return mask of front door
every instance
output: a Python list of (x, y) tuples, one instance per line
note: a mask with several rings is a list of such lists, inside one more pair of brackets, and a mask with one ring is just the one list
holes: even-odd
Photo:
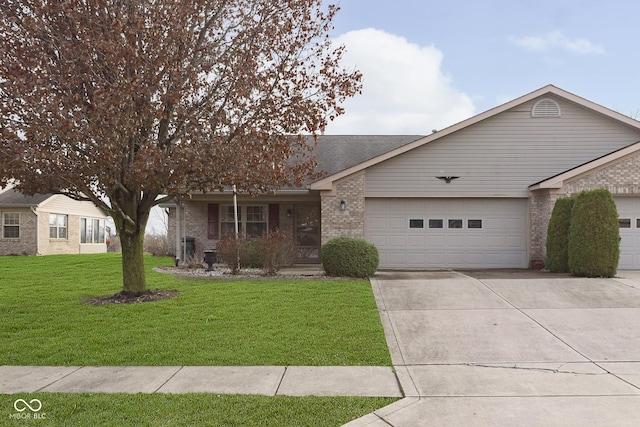
[(297, 246), (297, 250), (296, 263), (320, 263), (320, 206), (315, 204), (300, 204), (294, 206), (294, 236)]

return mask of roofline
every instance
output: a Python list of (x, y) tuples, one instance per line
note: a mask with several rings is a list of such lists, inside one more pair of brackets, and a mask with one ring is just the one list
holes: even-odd
[(14, 203), (16, 204), (12, 203), (8, 204), (7, 203), (3, 204), (0, 204), (0, 208), (8, 209), (9, 208), (22, 208), (20, 209), (27, 208), (35, 208), (39, 207), (39, 204), (34, 204)]
[(543, 189), (559, 189), (564, 186), (564, 182), (582, 174), (589, 172), (593, 170), (640, 151), (640, 141), (620, 149), (591, 161), (575, 167), (559, 174), (529, 186), (529, 190), (532, 191)]
[(553, 94), (603, 115), (640, 130), (640, 121), (631, 118), (559, 88), (550, 84), (520, 97), (438, 131), (391, 151), (314, 182), (308, 187), (313, 190), (332, 190), (333, 182), (416, 148), (429, 143), (497, 115), (510, 109), (546, 94)]

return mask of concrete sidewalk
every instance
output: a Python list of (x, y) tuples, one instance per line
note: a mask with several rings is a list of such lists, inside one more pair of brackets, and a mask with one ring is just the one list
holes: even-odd
[(127, 393), (186, 393), (197, 392), (223, 394), (248, 394), (302, 396), (362, 396), (403, 397), (397, 377), (391, 367), (351, 366), (328, 367), (306, 366), (254, 366), (250, 367), (220, 366), (157, 366), (89, 367), (21, 366), (0, 366), (0, 393), (6, 394), (24, 392), (61, 392), (65, 393), (88, 392)]
[(617, 279), (589, 279), (525, 272), (486, 272), (466, 273), (446, 271), (442, 272), (380, 272), (371, 280), (394, 365), (406, 398), (350, 423), (349, 427), (480, 426), (616, 426), (637, 426), (640, 422), (640, 273), (620, 271)]

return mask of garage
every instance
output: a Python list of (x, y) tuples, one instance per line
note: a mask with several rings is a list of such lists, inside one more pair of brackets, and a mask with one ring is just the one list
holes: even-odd
[(620, 258), (618, 268), (623, 270), (626, 269), (640, 269), (640, 198), (634, 197), (616, 197), (615, 200), (617, 207), (619, 219), (621, 241), (620, 242)]
[(368, 198), (365, 202), (365, 238), (379, 249), (381, 268), (524, 268), (528, 267), (527, 248), (527, 199), (432, 199)]

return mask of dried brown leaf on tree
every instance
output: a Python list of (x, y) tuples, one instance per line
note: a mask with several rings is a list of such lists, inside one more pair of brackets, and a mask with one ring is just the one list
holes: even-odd
[(322, 0), (3, 0), (0, 4), (0, 185), (15, 178), (24, 192), (62, 192), (92, 200), (112, 215), (123, 244), (124, 290), (144, 290), (141, 243), (151, 207), (158, 203), (161, 195), (172, 196), (194, 190), (221, 188), (234, 183), (241, 190), (255, 192), (272, 190), (293, 183), (301, 183), (315, 172), (311, 146), (294, 135), (313, 134), (342, 112), (342, 102), (360, 91), (360, 73), (340, 66), (343, 49), (332, 45), (329, 36), (337, 6), (324, 7)]

